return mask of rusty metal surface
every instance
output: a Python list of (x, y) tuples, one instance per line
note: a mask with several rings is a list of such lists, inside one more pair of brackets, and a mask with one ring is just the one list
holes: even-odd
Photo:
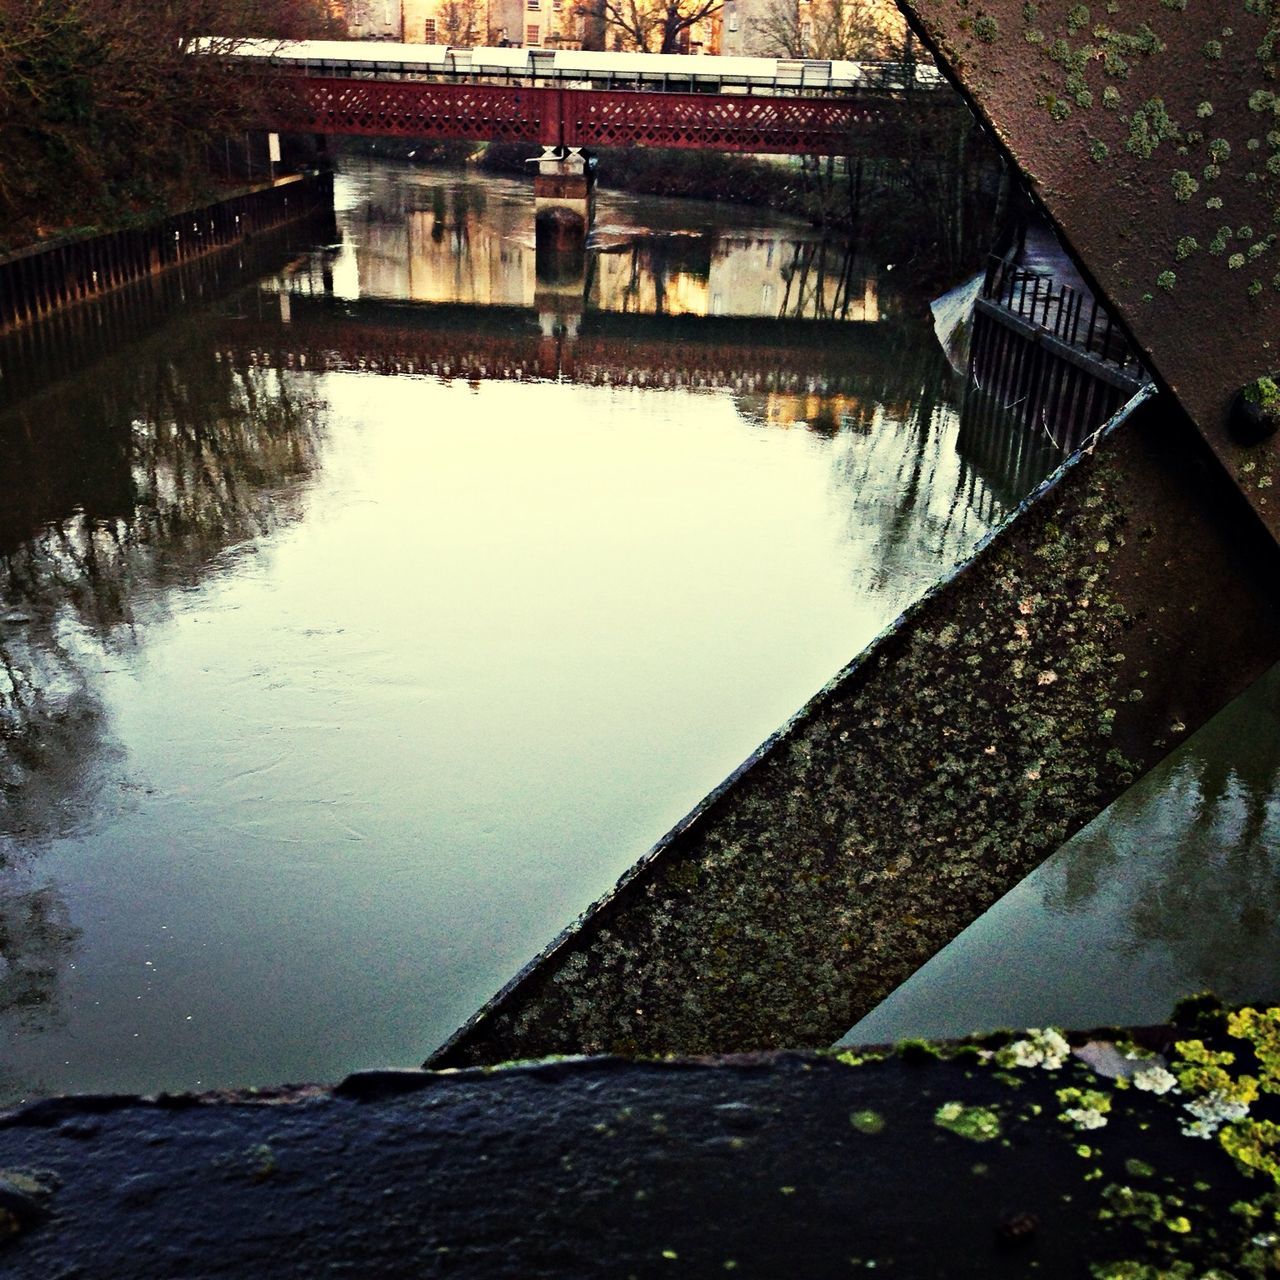
[(1233, 443), (1225, 430), (1228, 408), (1237, 388), (1280, 366), (1280, 84), (1280, 9), (1270, 0), (1113, 0), (1086, 4), (1060, 0), (899, 0), (900, 6), (1007, 148), (1095, 285), (1115, 306), (1158, 377), (1181, 401), (1275, 536), (1280, 533), (1280, 503), (1270, 488), (1280, 464), (1275, 442), (1246, 449)]

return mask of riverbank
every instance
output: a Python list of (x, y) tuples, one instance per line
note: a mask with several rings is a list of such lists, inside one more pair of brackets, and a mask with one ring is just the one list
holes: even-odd
[(0, 333), (34, 322), (62, 308), (110, 292), (122, 286), (244, 241), (254, 234), (333, 208), (333, 174), (313, 172), (283, 178), (198, 207), (187, 209), (119, 230), (100, 233), (85, 230), (44, 241), (0, 258)]

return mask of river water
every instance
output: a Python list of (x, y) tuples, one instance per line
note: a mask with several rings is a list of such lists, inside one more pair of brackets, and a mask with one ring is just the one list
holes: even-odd
[(182, 308), (113, 349), (103, 335), (124, 313), (76, 321), (49, 358), (0, 356), (0, 854), (0, 1096), (71, 1090), (174, 1090), (338, 1077), (361, 1066), (416, 1064), (1011, 508), (1051, 459), (961, 428), (956, 387), (929, 331), (927, 303), (881, 261), (847, 257), (779, 215), (603, 194), (586, 267), (537, 279), (529, 188), (515, 181), (354, 162), (337, 179), (338, 234), (295, 247), (248, 287), (218, 297), (184, 279)]

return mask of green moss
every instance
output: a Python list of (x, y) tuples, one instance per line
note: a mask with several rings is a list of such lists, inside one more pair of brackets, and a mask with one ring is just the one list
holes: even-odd
[(1001, 1134), (1001, 1123), (999, 1115), (994, 1108), (983, 1106), (967, 1106), (957, 1101), (945, 1103), (936, 1110), (934, 1120), (937, 1126), (968, 1140), (983, 1142), (999, 1138)]
[(895, 1050), (898, 1057), (905, 1063), (913, 1065), (925, 1065), (938, 1061), (941, 1056), (937, 1048), (925, 1040), (917, 1039), (906, 1039), (897, 1043)]
[(1280, 386), (1272, 376), (1262, 376), (1242, 389), (1242, 396), (1250, 403), (1258, 405), (1267, 413), (1280, 413)]
[(1130, 64), (1115, 50), (1108, 50), (1104, 55), (1103, 65), (1104, 73), (1112, 78), (1125, 79), (1130, 75)]

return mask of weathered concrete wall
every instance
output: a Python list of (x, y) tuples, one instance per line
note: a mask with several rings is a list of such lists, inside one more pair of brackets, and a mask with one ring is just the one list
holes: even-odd
[(13, 1280), (327, 1276), (642, 1277), (679, 1275), (976, 1277), (1209, 1275), (1264, 1276), (1280, 1263), (1266, 1151), (1250, 1126), (1277, 1114), (1274, 1092), (1241, 1107), (1207, 1139), (1187, 1133), (1215, 1087), (1244, 1096), (1247, 1071), (1276, 1086), (1277, 1010), (1214, 1035), (1238, 1060), (1224, 1072), (1197, 1066), (1198, 1040), (1171, 1049), (1172, 1035), (1146, 1042), (1168, 1052), (1167, 1066), (1097, 1042), (1083, 1051), (1106, 1074), (1096, 1075), (1055, 1036), (1031, 1035), (994, 1054), (969, 1048), (943, 1061), (919, 1046), (882, 1062), (786, 1054), (720, 1061), (643, 1063), (597, 1060), (458, 1074), (366, 1073), (332, 1091), (313, 1087), (217, 1097), (53, 1099), (0, 1118), (0, 1270)]
[(958, 574), (920, 603), (826, 689), (430, 1060), (430, 1065), (458, 1065), (574, 1052), (687, 1053), (830, 1043), (1176, 744), (1280, 656), (1275, 550), (1177, 408), (1156, 398), (1059, 475)]

